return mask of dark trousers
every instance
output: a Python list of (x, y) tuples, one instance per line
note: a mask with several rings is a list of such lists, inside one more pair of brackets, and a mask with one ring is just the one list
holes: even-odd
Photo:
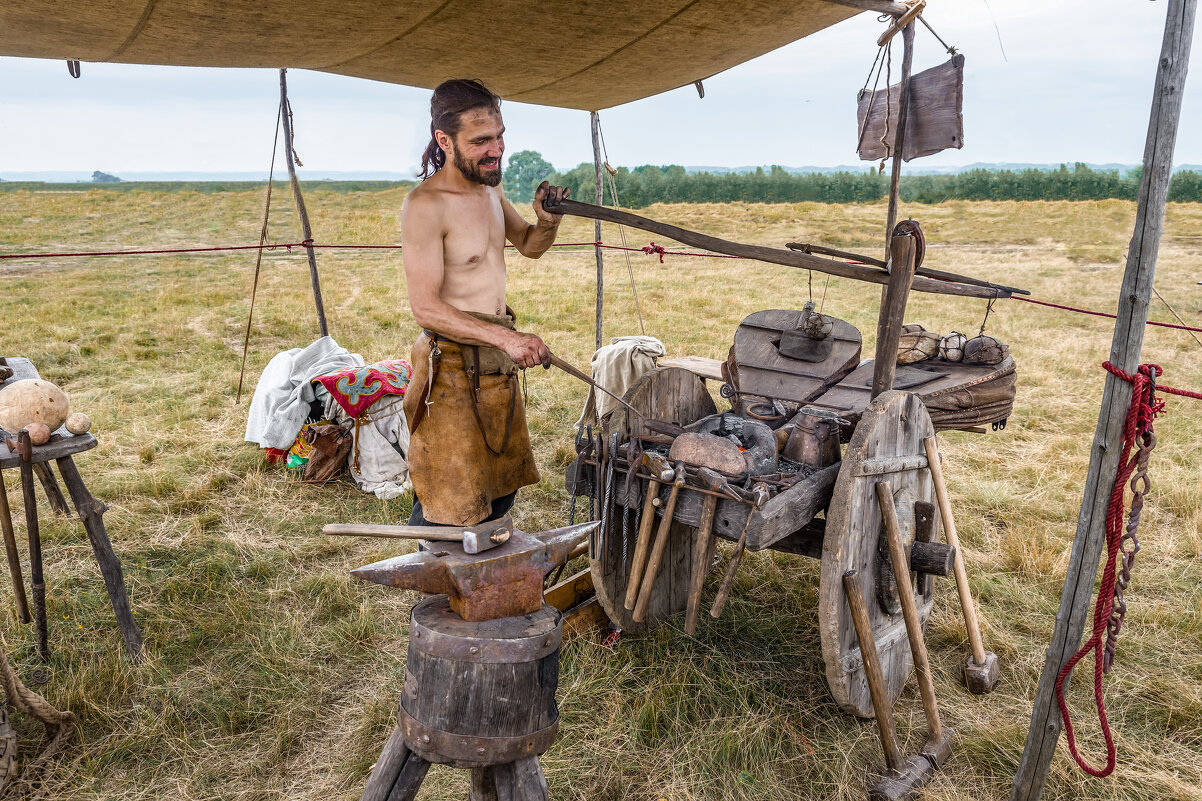
[[(492, 501), (490, 514), (486, 521), (495, 520), (505, 515), (513, 506), (516, 496), (515, 491)], [(415, 526), (435, 526), (444, 524), (429, 521), (424, 517), (420, 501), (415, 495), (412, 511), (408, 521), (408, 525)]]

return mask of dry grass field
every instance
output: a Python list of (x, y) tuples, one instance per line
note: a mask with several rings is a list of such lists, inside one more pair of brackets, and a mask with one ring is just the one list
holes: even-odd
[[(348, 569), (407, 549), (379, 541), (330, 541), (318, 532), (329, 521), (392, 522), (408, 514), (408, 500), (381, 502), (344, 482), (308, 487), (241, 441), (250, 389), (269, 357), (317, 336), (304, 255), (270, 251), (264, 256), (244, 400), (234, 403), (253, 264), (251, 254), (1, 261), (5, 354), (28, 356), (92, 418), (101, 447), (76, 459), (94, 494), (112, 507), (106, 518), (148, 646), (145, 665), (128, 661), (84, 533), (76, 520), (42, 514), (53, 657), (41, 693), (81, 716), (82, 734), (57, 763), (47, 796), (65, 801), (355, 799), (393, 723), (403, 674), (408, 612), (419, 596), (353, 581)], [(561, 735), (543, 759), (553, 798), (597, 801), (859, 799), (882, 758), (873, 726), (840, 713), (826, 689), (816, 621), (818, 563), (763, 551), (748, 555), (722, 620), (703, 615), (696, 637), (684, 636), (680, 620), (607, 650), (600, 634), (577, 637), (562, 650)], [(940, 801), (1004, 798), (1019, 759), (1073, 535), (1110, 342), (1111, 321), (1003, 300), (988, 319), (988, 332), (1009, 342), (1021, 373), (1015, 413), (1002, 433), (941, 435), (961, 535), (989, 646), (1003, 661), (1003, 681), (992, 696), (970, 697), (956, 676), (967, 649), (951, 583), (941, 583), (928, 635), (944, 719), (961, 737), (956, 753), (924, 797)], [(1202, 404), (1171, 397), (1161, 421), (1128, 616), (1107, 693), (1121, 763), (1115, 778), (1087, 779), (1059, 749), (1045, 799), (1202, 799)], [(1125, 201), (1091, 203), (952, 203), (902, 208), (922, 223), (929, 242), (927, 265), (1028, 287), (1041, 299), (1113, 312), (1135, 208)], [(91, 193), (0, 193), (0, 253), (249, 243), (257, 241), (262, 194)], [(808, 298), (807, 273), (737, 260), (631, 255), (647, 327), (675, 355), (724, 356), (739, 320), (763, 308), (798, 308)], [(341, 344), (371, 360), (407, 355), (416, 328), (407, 311), (401, 261), (394, 251), (318, 251), (331, 332)], [(793, 240), (868, 251), (882, 248), (884, 205), (652, 206), (646, 215), (727, 238), (777, 245)], [(564, 251), (531, 262), (511, 254), (511, 305), (560, 355), (585, 366), (593, 345), (592, 250)], [(563, 524), (568, 506), (561, 479), (584, 390), (565, 374), (538, 372), (529, 376), (529, 415), (544, 481), (519, 496), (517, 523), (529, 531)], [(403, 190), (353, 194), (311, 191), (307, 198), (318, 242), (395, 243)], [(1170, 206), (1157, 275), (1159, 292), (1194, 325), (1202, 302), (1202, 206)], [(1165, 365), (1164, 384), (1202, 390), (1202, 347), (1185, 332), (1151, 328), (1143, 360)], [(875, 286), (813, 277), (826, 311), (859, 326), (871, 355), (879, 295)], [(906, 318), (936, 330), (977, 331), (985, 302), (915, 294)], [(638, 333), (624, 257), (607, 254), (606, 335)], [(38, 667), (32, 627), (18, 624), (6, 581), (0, 584), (0, 638), (23, 678)], [(912, 682), (896, 705), (904, 748), (912, 753), (926, 736), (917, 691)], [(466, 773), (434, 768), (420, 799), (465, 798)], [(1089, 754), (1103, 753), (1084, 680), (1070, 694)], [(276, 192), (271, 232), (277, 242), (300, 239), (286, 192)], [(592, 223), (568, 220), (562, 241), (592, 240)], [(39, 728), (19, 720), (23, 756), (38, 748)], [(24, 528), (16, 477), (6, 477), (20, 539)], [(1172, 321), (1162, 302), (1153, 302), (1153, 318)]]

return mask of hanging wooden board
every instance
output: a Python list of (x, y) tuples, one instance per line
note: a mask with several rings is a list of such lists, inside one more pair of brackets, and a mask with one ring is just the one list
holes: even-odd
[(820, 395), (855, 369), (861, 356), (862, 338), (859, 330), (845, 321), (834, 319), (830, 337), (819, 342), (823, 347), (814, 354), (823, 357), (816, 361), (788, 356), (781, 352), (781, 340), (796, 329), (802, 312), (795, 310), (764, 310), (752, 314), (743, 320), (736, 331), (727, 364), (735, 387), (741, 395), (748, 395), (746, 403), (755, 403), (764, 397), (805, 404)]
[[(937, 358), (897, 367), (892, 388), (917, 394), (926, 406), (936, 430), (942, 430), (991, 423), (1007, 419), (1012, 411), (1016, 387), (1016, 366), (1012, 357), (1008, 357), (998, 365), (981, 365), (950, 362)], [(868, 360), (814, 401), (813, 405), (838, 411), (841, 417), (855, 422), (869, 404), (875, 361)]]
[[(672, 522), (662, 564), (657, 576), (645, 621), (639, 624), (623, 606), (637, 538), (637, 525), (633, 513), (624, 533), (622, 522), (622, 504), (618, 502), (620, 493), (614, 491), (615, 511), (608, 535), (598, 553), (589, 560), (597, 599), (613, 624), (626, 632), (635, 633), (653, 628), (670, 616), (686, 608), (696, 530), (679, 522)], [(656, 368), (638, 380), (623, 398), (636, 409), (650, 418), (686, 425), (716, 412), (716, 406), (700, 378), (684, 368)], [(610, 430), (619, 432), (623, 441), (632, 435), (641, 436), (649, 433), (638, 418), (622, 408), (610, 417)], [(621, 471), (615, 471), (615, 482), (626, 478)], [(656, 533), (660, 518), (658, 514), (651, 535)]]
[[(933, 480), (926, 466), (924, 439), (934, 434), (934, 427), (918, 395), (894, 390), (882, 394), (867, 407), (844, 455), (827, 517), (821, 561), (818, 618), (828, 683), (836, 702), (847, 712), (870, 719), (874, 714), (861, 654), (842, 582), (845, 571), (855, 569), (865, 599), (891, 704), (901, 691), (911, 673), (912, 659), (905, 626), (897, 600), (887, 551), (881, 548), (884, 527), (875, 488), (877, 481), (887, 481), (891, 487), (904, 539), (909, 545), (915, 539), (915, 502), (934, 502)], [(920, 617), (924, 624), (934, 605), (929, 581), (916, 584), (915, 595)], [(938, 541), (941, 528), (937, 512), (932, 524), (931, 541)]]
[[(903, 160), (907, 162), (914, 158), (930, 155), (946, 149), (963, 147), (963, 79), (964, 55), (957, 54), (945, 63), (911, 76), (911, 93), (907, 111), (906, 131), (903, 143)], [(892, 155), (881, 141), (883, 135), (889, 148), (893, 147), (895, 129), (898, 118), (901, 83), (889, 87), (888, 92), (879, 89), (874, 93), (866, 88), (859, 93), (857, 110), (858, 154), (862, 160), (875, 161)]]

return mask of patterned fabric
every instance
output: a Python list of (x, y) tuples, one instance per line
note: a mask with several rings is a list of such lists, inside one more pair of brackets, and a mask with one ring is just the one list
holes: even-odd
[(385, 395), (404, 395), (412, 374), (412, 366), (404, 359), (394, 359), (354, 368), (342, 369), (313, 379), (324, 387), (341, 407), (353, 418), (357, 418), (371, 405)]

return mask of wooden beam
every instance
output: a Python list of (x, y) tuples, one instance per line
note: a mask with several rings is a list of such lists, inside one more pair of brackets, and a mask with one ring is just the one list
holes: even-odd
[[(914, 38), (915, 34), (913, 23), (903, 28), (903, 56), (901, 72), (901, 79), (893, 147), (886, 230), (886, 257), (888, 257), (898, 213), (901, 170), (910, 96)], [(888, 87), (886, 87), (886, 103), (888, 103)]]
[[(667, 237), (686, 245), (718, 253), (803, 269), (884, 285), (889, 282), (889, 273), (879, 268), (824, 258), (801, 252), (763, 246), (737, 243), (663, 223), (620, 210), (567, 199), (556, 205), (544, 204), (547, 210), (557, 214), (567, 214), (612, 222)], [(1011, 293), (1008, 289), (999, 285), (979, 286), (961, 282), (959, 275), (954, 282), (923, 277), (921, 268), (918, 277), (914, 278), (911, 288), (916, 291), (979, 298), (1007, 298)]]
[[(596, 269), (595, 330), (595, 348), (600, 349), (603, 344), (603, 300), (604, 272), (603, 251), (600, 245), (595, 245)], [(597, 206), (603, 206), (603, 168), (599, 141), (600, 135), (599, 115), (597, 111), (590, 112), (591, 134), (594, 159), (596, 187), (595, 200)], [(596, 218), (594, 226), (594, 242), (601, 243), (601, 218)]]
[(880, 310), (871, 395), (872, 399), (892, 388), (897, 362), (897, 354), (911, 282), (913, 278), (917, 243), (913, 235), (894, 236), (891, 245), (892, 270)]
[[(1107, 506), (1121, 456), (1122, 431), (1132, 395), (1132, 386), (1107, 373), (1081, 508), (1055, 626), (1038, 689), (1022, 759), (1009, 796), (1012, 801), (1036, 801), (1041, 796), (1063, 724), (1053, 689), (1060, 670), (1080, 645), (1105, 537)], [(1137, 217), (1121, 288), (1110, 356), (1110, 362), (1128, 373), (1135, 373), (1139, 361), (1152, 288), (1196, 12), (1196, 0), (1169, 0), (1165, 30), (1158, 66), (1137, 204)]]
[(883, 0), (825, 0), (830, 3), (858, 9), (862, 11), (870, 11), (900, 17), (909, 10), (908, 4)]

